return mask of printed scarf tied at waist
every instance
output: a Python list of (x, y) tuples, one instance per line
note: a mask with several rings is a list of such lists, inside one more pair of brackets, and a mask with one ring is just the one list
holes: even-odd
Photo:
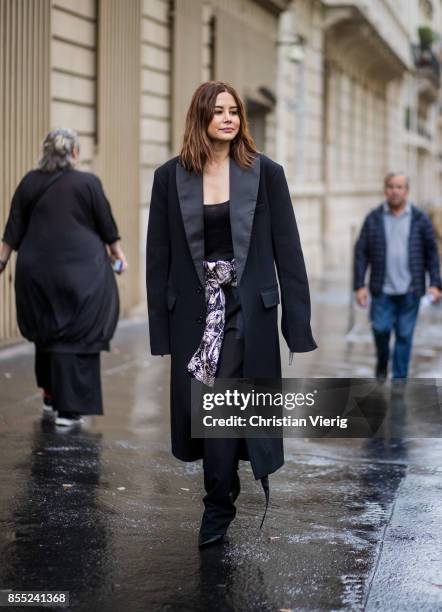
[(187, 369), (196, 379), (209, 386), (214, 385), (218, 362), (224, 334), (225, 318), (225, 296), (221, 286), (226, 285), (238, 286), (234, 259), (229, 261), (203, 262), (205, 273), (206, 321), (201, 343), (189, 362)]

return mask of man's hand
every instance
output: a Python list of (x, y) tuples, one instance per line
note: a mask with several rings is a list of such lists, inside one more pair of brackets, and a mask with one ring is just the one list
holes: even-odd
[(368, 291), (366, 287), (363, 287), (356, 290), (355, 295), (356, 300), (359, 306), (366, 308), (368, 304)]
[(431, 295), (433, 303), (435, 304), (440, 301), (441, 297), (442, 297), (442, 293), (439, 288), (438, 288), (434, 286), (430, 286), (427, 293)]

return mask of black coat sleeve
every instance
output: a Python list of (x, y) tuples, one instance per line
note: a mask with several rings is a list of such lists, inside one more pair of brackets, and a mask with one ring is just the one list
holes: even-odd
[(429, 274), (430, 280), (430, 285), (442, 289), (440, 270), (440, 266), (438, 250), (434, 229), (430, 218), (424, 214), (422, 227), (423, 233), (424, 252), (425, 260), (425, 267)]
[(282, 297), (282, 333), (291, 352), (305, 352), (313, 350), (317, 347), (312, 335), (310, 324), (311, 310), (309, 288), (304, 260), (298, 231), (290, 195), (283, 168), (279, 165), (271, 180), (269, 195), (271, 215), (272, 237), (274, 255)]
[(161, 180), (156, 170), (154, 177), (151, 199), (147, 234), (146, 261), (146, 278), (149, 324), (151, 355), (163, 355), (170, 354), (169, 319), (167, 304), (167, 287), (170, 259), (170, 240), (167, 207), (167, 187)]
[(25, 176), (18, 186), (13, 196), (9, 214), (2, 240), (15, 250), (18, 250), (23, 238), (27, 230), (29, 218), (29, 208), (24, 193), (23, 184), (26, 178)]
[(111, 244), (120, 239), (119, 233), (116, 223), (112, 214), (111, 207), (104, 192), (101, 181), (98, 177), (94, 176), (89, 186), (90, 190), (92, 203), (92, 210), (98, 233), (105, 244)]

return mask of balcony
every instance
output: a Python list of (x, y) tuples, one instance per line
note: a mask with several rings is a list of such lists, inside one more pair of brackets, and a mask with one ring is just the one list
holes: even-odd
[(365, 76), (386, 82), (392, 79), (400, 77), (413, 66), (407, 32), (398, 16), (394, 13), (389, 4), (381, 0), (373, 0), (369, 2), (362, 0), (322, 0), (324, 11), (324, 21), (328, 42), (334, 58), (337, 63), (350, 56), (359, 69)]
[(440, 65), (438, 60), (431, 48), (424, 48), (419, 45), (412, 45), (413, 56), (418, 82), (418, 92), (419, 98), (426, 106), (435, 103), (438, 98), (441, 83), (440, 76)]
[(289, 4), (290, 4), (290, 0), (255, 0), (255, 2), (276, 16), (287, 9)]

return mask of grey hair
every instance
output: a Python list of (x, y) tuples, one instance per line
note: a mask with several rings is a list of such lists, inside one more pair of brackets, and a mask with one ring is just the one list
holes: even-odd
[(76, 162), (73, 155), (75, 148), (79, 151), (80, 147), (78, 135), (75, 131), (67, 128), (59, 128), (50, 131), (46, 136), (42, 144), (42, 155), (38, 162), (38, 168), (45, 172), (51, 172), (58, 169), (73, 169)]
[(405, 172), (400, 171), (396, 171), (394, 172), (390, 172), (385, 176), (384, 181), (384, 187), (386, 187), (390, 179), (399, 176), (404, 176), (406, 181), (406, 185), (408, 189), (410, 186), (410, 180), (408, 176)]

